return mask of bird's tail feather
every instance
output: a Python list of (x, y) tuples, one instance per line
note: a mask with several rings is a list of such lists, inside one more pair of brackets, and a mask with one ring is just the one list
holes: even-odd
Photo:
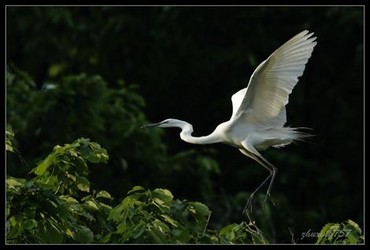
[[(308, 138), (314, 137), (317, 135), (310, 132), (314, 130), (312, 128), (304, 127), (296, 127), (294, 128), (288, 128), (290, 129), (293, 136), (293, 141), (307, 141)], [(305, 132), (308, 130), (309, 130), (309, 132)]]
[[(316, 135), (313, 134), (305, 131), (309, 130), (313, 131), (312, 130), (311, 128), (303, 127), (297, 127), (293, 128), (289, 127), (284, 127), (277, 130), (278, 137), (276, 138), (285, 138), (277, 141), (280, 143), (273, 143), (272, 146), (276, 148), (280, 148), (299, 141), (308, 141), (307, 139)], [(277, 142), (275, 138), (271, 141), (276, 142)]]

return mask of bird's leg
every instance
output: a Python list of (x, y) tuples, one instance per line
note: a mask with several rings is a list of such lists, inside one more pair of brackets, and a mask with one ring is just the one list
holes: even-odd
[[(252, 203), (255, 193), (258, 192), (261, 187), (265, 184), (267, 180), (273, 176), (274, 176), (274, 170), (272, 169), (271, 168), (269, 164), (267, 164), (256, 155), (244, 149), (240, 149), (241, 152), (245, 155), (255, 160), (256, 161), (268, 170), (270, 174), (268, 176), (251, 194), (248, 200), (246, 205), (243, 210), (243, 213), (246, 213), (249, 218), (248, 212), (249, 210), (252, 211)], [(270, 184), (271, 186), (271, 181)]]
[[(271, 178), (266, 194), (264, 201), (264, 204), (266, 204), (268, 196), (269, 197), (270, 197), (270, 193), (275, 177), (277, 173), (277, 168), (269, 162), (261, 155), (258, 156), (264, 163), (270, 167), (270, 170), (272, 174)], [(276, 206), (276, 205), (271, 198), (272, 203)], [(259, 163), (261, 164), (260, 161)]]
[[(270, 176), (269, 174), (268, 178), (272, 177), (271, 178), (268, 188), (266, 192), (265, 198), (263, 202), (263, 206), (265, 206), (267, 202), (267, 198), (271, 198), (271, 189), (277, 172), (277, 168), (274, 166), (263, 157), (261, 157), (263, 156), (259, 154), (255, 156), (258, 159), (254, 159), (263, 166), (270, 171)], [(270, 199), (273, 205), (276, 206), (275, 202), (271, 199)]]
[[(248, 209), (248, 207), (250, 207), (250, 211), (252, 211), (252, 203), (255, 193), (257, 193), (259, 190), (266, 182), (272, 175), (273, 174), (271, 170), (269, 168), (270, 173), (266, 179), (254, 190), (250, 196), (244, 209), (243, 208), (243, 212), (247, 211)], [(265, 202), (266, 200), (267, 194), (265, 197)]]
[[(273, 183), (277, 172), (277, 168), (265, 159), (258, 151), (253, 148), (249, 147), (247, 148), (251, 150), (244, 149), (240, 149), (241, 152), (245, 155), (251, 158), (256, 161), (269, 171), (270, 174), (267, 177), (257, 188), (257, 189), (253, 191), (248, 200), (247, 204), (243, 210), (243, 213), (247, 211), (250, 206), (252, 212), (252, 201), (256, 192), (264, 185), (269, 178), (271, 178), (270, 183), (267, 189), (264, 201), (263, 202), (263, 206), (265, 206), (267, 202), (267, 198), (271, 196), (270, 194), (272, 186)], [(276, 205), (273, 200), (271, 200), (274, 205), (276, 206)]]

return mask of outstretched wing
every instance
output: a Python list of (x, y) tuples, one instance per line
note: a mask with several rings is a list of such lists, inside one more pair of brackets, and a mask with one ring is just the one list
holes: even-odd
[(255, 124), (259, 124), (267, 126), (283, 126), (286, 122), (286, 113), (285, 106), (288, 102), (289, 95), (298, 81), (298, 77), (302, 76), (306, 64), (311, 55), (316, 43), (315, 41), (316, 37), (311, 37), (314, 33), (307, 33), (310, 31), (305, 30), (292, 38), (274, 52), (263, 62), (259, 65), (252, 75), (249, 82), (248, 87), (239, 91), (232, 96), (233, 112), (231, 119)]

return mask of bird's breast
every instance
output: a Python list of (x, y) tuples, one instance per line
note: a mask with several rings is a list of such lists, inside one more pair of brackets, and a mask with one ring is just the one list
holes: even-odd
[(217, 128), (215, 132), (217, 132), (222, 139), (221, 141), (226, 144), (237, 148), (243, 148), (242, 143), (253, 131), (253, 129), (252, 129), (247, 126), (237, 124), (233, 124), (227, 122), (220, 124)]

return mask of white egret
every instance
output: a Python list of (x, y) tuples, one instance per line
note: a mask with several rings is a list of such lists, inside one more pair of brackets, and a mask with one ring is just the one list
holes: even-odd
[(251, 206), (254, 195), (264, 184), (267, 180), (271, 178), (265, 197), (265, 203), (270, 194), (271, 188), (278, 169), (264, 158), (259, 152), (265, 150), (270, 147), (280, 148), (298, 140), (302, 140), (309, 135), (300, 131), (301, 127), (296, 128), (284, 127), (286, 120), (286, 107), (289, 95), (298, 81), (298, 77), (302, 76), (307, 62), (311, 55), (316, 44), (315, 38), (308, 30), (304, 30), (296, 35), (276, 50), (264, 61), (257, 67), (250, 78), (248, 86), (235, 93), (231, 98), (232, 102), (232, 115), (229, 121), (219, 124), (213, 132), (207, 136), (195, 137), (192, 136), (193, 126), (185, 121), (174, 119), (167, 119), (161, 122), (142, 126), (145, 127), (155, 127), (168, 128), (175, 127), (181, 129), (180, 138), (186, 142), (196, 144), (201, 144), (224, 143), (237, 148), (245, 155), (256, 161), (269, 171), (268, 177), (251, 194), (243, 211), (248, 213), (249, 206)]

